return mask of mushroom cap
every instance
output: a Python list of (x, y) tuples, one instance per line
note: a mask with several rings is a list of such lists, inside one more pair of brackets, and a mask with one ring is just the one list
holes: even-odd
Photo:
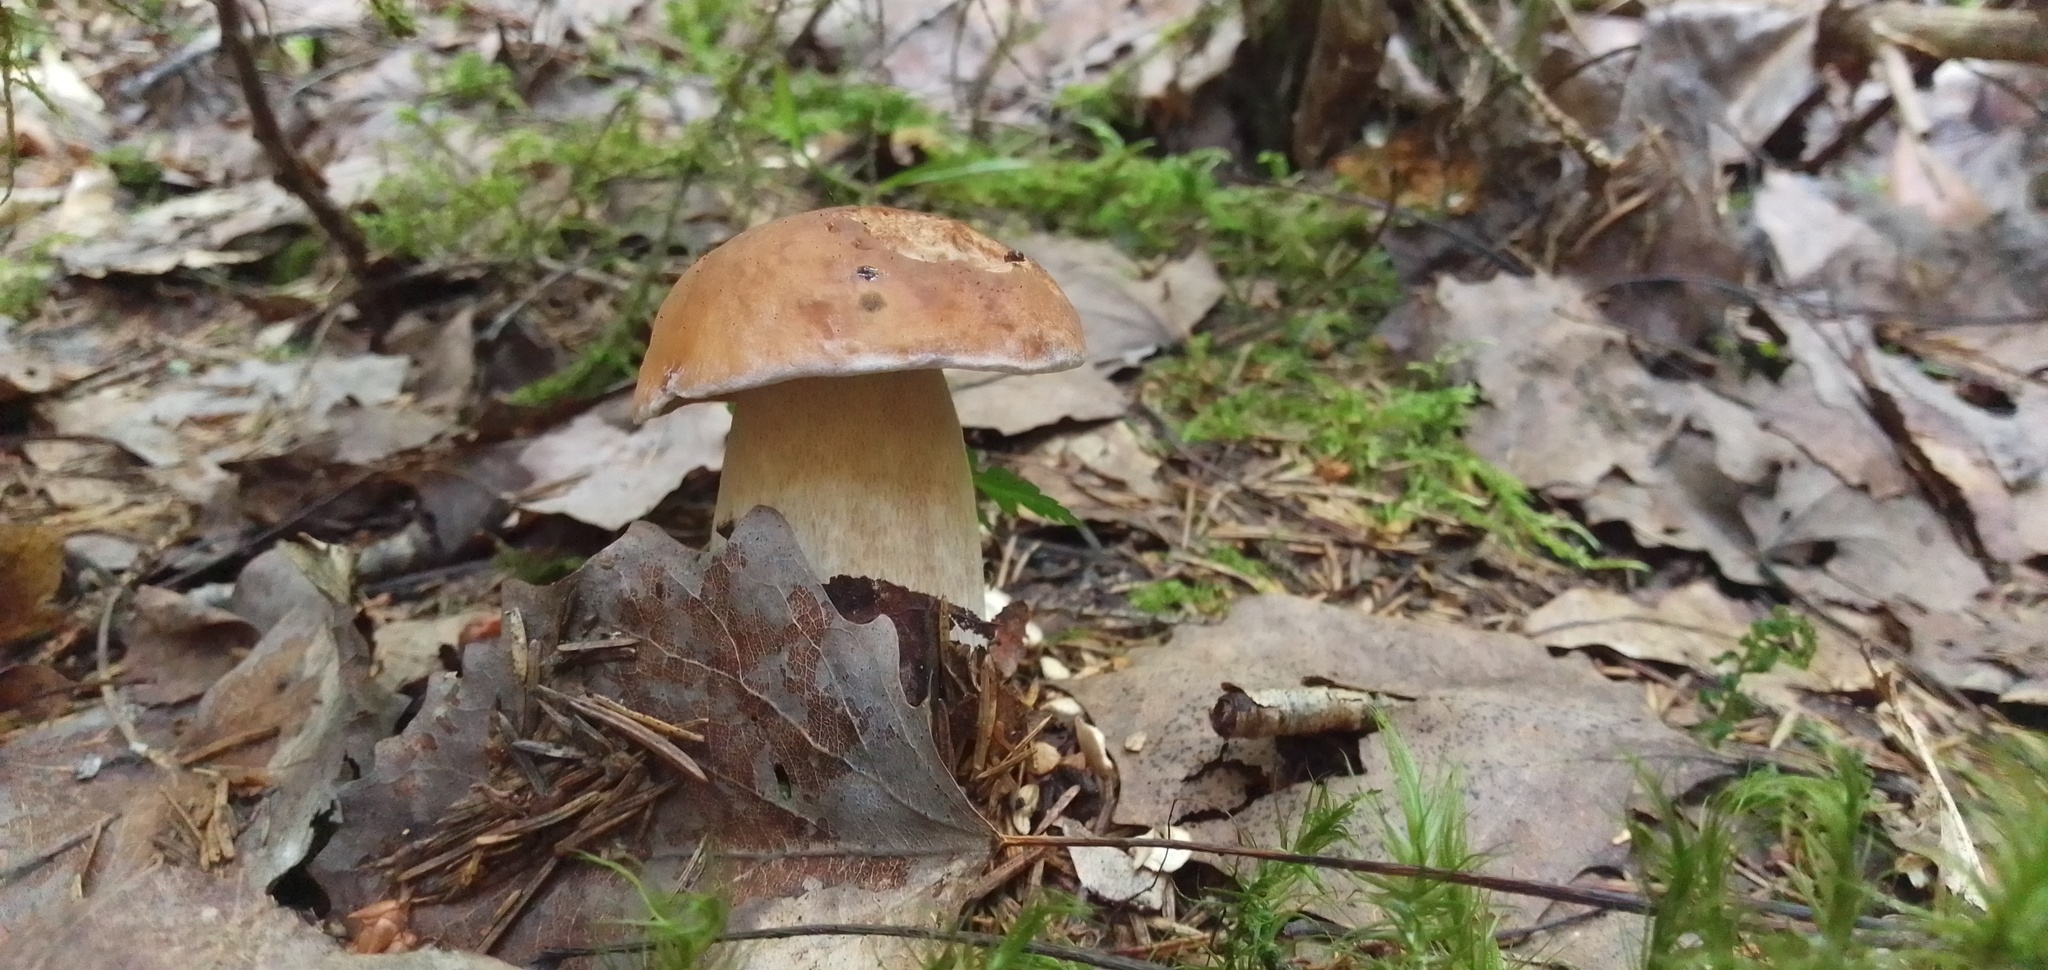
[(1025, 374), (1070, 369), (1084, 360), (1084, 339), (1077, 311), (1049, 273), (1019, 252), (949, 218), (895, 208), (847, 206), (803, 212), (746, 230), (701, 257), (681, 276), (657, 312), (635, 392), (635, 413), (643, 420), (683, 403), (721, 398), (745, 390), (799, 378), (949, 368)]

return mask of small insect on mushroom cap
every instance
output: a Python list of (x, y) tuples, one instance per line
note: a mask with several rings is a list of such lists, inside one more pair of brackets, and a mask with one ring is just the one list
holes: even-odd
[(1023, 254), (949, 218), (895, 208), (847, 206), (803, 212), (746, 230), (701, 257), (678, 280), (656, 315), (635, 394), (635, 413), (642, 421), (678, 405), (798, 378), (951, 368), (1011, 373), (1040, 373), (1074, 368), (1085, 358), (1079, 315), (1051, 275)]

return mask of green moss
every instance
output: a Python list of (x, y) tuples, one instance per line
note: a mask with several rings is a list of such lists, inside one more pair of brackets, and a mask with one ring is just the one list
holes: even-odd
[(1461, 437), (1478, 393), (1470, 386), (1444, 383), (1437, 368), (1414, 368), (1401, 383), (1382, 383), (1342, 373), (1339, 366), (1312, 358), (1300, 345), (1284, 343), (1249, 346), (1239, 354), (1219, 354), (1208, 339), (1198, 336), (1181, 357), (1157, 364), (1151, 374), (1152, 392), (1165, 412), (1183, 418), (1179, 433), (1188, 441), (1272, 441), (1297, 443), (1311, 456), (1348, 466), (1350, 480), (1365, 489), (1393, 497), (1369, 510), (1384, 526), (1397, 531), (1425, 518), (1453, 522), (1490, 534), (1512, 550), (1545, 553), (1582, 568), (1617, 568), (1630, 564), (1597, 557), (1597, 545), (1585, 528), (1566, 516), (1540, 510), (1526, 486), (1472, 452)]
[(1129, 591), (1128, 596), (1132, 608), (1142, 612), (1164, 617), (1194, 615), (1211, 616), (1220, 615), (1227, 607), (1230, 600), (1229, 590), (1220, 583), (1192, 582), (1179, 579), (1166, 579), (1139, 584)]

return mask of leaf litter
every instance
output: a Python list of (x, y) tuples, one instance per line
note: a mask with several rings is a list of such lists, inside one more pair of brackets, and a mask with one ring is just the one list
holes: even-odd
[[(426, 936), (475, 944), (491, 938), (511, 891), (523, 916), (497, 939), (496, 952), (521, 961), (546, 948), (626, 939), (625, 927), (604, 928), (607, 917), (630, 909), (633, 887), (569, 854), (607, 851), (620, 838), (654, 884), (671, 885), (701, 850), (712, 866), (706, 876), (731, 893), (735, 927), (841, 922), (916, 923), (956, 905), (987, 860), (993, 833), (954, 781), (920, 709), (910, 704), (895, 632), (884, 622), (847, 622), (803, 560), (780, 516), (759, 510), (740, 520), (723, 552), (696, 553), (641, 523), (559, 585), (513, 588), (506, 607), (526, 633), (465, 652), (462, 675), (434, 674), (425, 706), (400, 736), (381, 742), (365, 778), (342, 791), (339, 811), (352, 820), (314, 862), (313, 872), (347, 908), (361, 906), (409, 888), (418, 894), (412, 925)], [(593, 771), (606, 779), (596, 814), (572, 826), (565, 817), (537, 849), (541, 878), (522, 873), (513, 887), (466, 898), (405, 843), (460, 819), (482, 784), (507, 785), (491, 764), (527, 759), (498, 732), (501, 718), (536, 726), (620, 709), (660, 733), (681, 738), (660, 725), (694, 725), (681, 747), (688, 760), (601, 769), (596, 762), (605, 748), (634, 752), (643, 744), (584, 726), (557, 741), (583, 752), (565, 771), (553, 765), (508, 797), (534, 800), (531, 819), (552, 802), (536, 782), (566, 795), (570, 776)], [(755, 944), (745, 958), (755, 966), (821, 967), (889, 965), (891, 949), (872, 943), (805, 940)], [(609, 657), (566, 652), (569, 645), (614, 639), (629, 646)]]
[[(1061, 574), (1033, 558), (1071, 555), (1034, 515), (1001, 527), (997, 584), (1076, 607), (1029, 668), (1078, 696), (1180, 678), (1180, 711), (1107, 696), (1026, 747), (1001, 804), (951, 798), (950, 753), (927, 760), (904, 690), (872, 709), (906, 736), (890, 754), (923, 765), (926, 811), (952, 839), (924, 857), (883, 831), (903, 896), (857, 901), (938, 914), (987, 858), (985, 822), (1086, 834), (1096, 813), (1152, 829), (1209, 809), (1201, 835), (1271, 844), (1302, 803), (1304, 763), (1285, 743), (1218, 737), (1203, 717), (1224, 687), (1201, 681), (1226, 665), (1255, 700), (1319, 677), (1380, 693), (1424, 762), (1465, 768), (1482, 851), (1530, 842), (1496, 862), (1563, 881), (1621, 858), (1605, 839), (1628, 787), (1612, 765), (1678, 740), (1576, 653), (1551, 658), (1537, 644), (1705, 672), (1757, 615), (1756, 590), (1786, 591), (1826, 623), (1814, 666), (1751, 677), (1745, 687), (1782, 712), (1882, 685), (1884, 639), (1937, 683), (2010, 704), (2047, 704), (2038, 596), (2025, 579), (2048, 550), (2041, 384), (2048, 353), (2017, 96), (2039, 80), (1994, 64), (1934, 71), (1926, 130), (1877, 134), (1812, 177), (1771, 155), (1748, 206), (1729, 205), (1762, 246), (1752, 267), (1714, 207), (1713, 163), (1747, 164), (1790, 117), (1807, 116), (1810, 151), (1849, 118), (1814, 66), (1832, 42), (1810, 9), (1680, 3), (1643, 17), (1589, 16), (1543, 43), (1585, 68), (1554, 91), (1597, 135), (1687, 163), (1628, 208), (1538, 216), (1537, 272), (1489, 279), (1430, 271), (1384, 337), (1413, 358), (1453, 349), (1483, 396), (1465, 440), (1534, 487), (1663, 557), (1646, 588), (1559, 588), (1554, 576), (1513, 584), (1418, 557), (1427, 537), (1370, 535), (1357, 510), (1385, 498), (1332, 485), (1313, 462), (1194, 451), (1135, 413), (1119, 374), (1182, 343), (1225, 294), (1203, 250), (1139, 264), (1107, 244), (1054, 235), (1022, 239), (1083, 305), (1093, 364), (1061, 375), (960, 383), (957, 406), (968, 426), (1031, 439), (1005, 462), (1121, 544), (1149, 580), (1187, 567), (1255, 589), (1286, 588), (1372, 609), (1521, 623), (1529, 639), (1428, 628), (1460, 666), (1422, 664), (1415, 628), (1348, 609), (1260, 596), (1215, 628), (1182, 627), (1166, 648), (1110, 657), (1092, 640), (1126, 582), (1095, 552)], [(35, 892), (0, 886), (0, 909), (97, 883), (85, 920), (114, 921), (101, 900), (152, 852), (266, 883), (305, 856), (316, 816), (340, 826), (314, 869), (339, 884), (356, 940), (475, 935), (530, 884), (506, 947), (564, 943), (538, 927), (632, 911), (624, 885), (574, 862), (544, 882), (458, 886), (476, 899), (397, 907), (367, 875), (336, 873), (331, 856), (442, 822), (474, 783), (561, 777), (565, 750), (599, 766), (605, 808), (563, 816), (612, 850), (632, 827), (660, 876), (682, 874), (701, 845), (759, 922), (822, 918), (784, 892), (809, 877), (845, 896), (876, 873), (789, 852), (845, 849), (815, 828), (735, 832), (701, 818), (646, 823), (647, 796), (679, 799), (695, 763), (738, 805), (809, 797), (791, 818), (842, 818), (845, 805), (793, 782), (866, 763), (763, 735), (716, 760), (717, 712), (648, 697), (670, 736), (590, 698), (650, 694), (623, 669), (690, 656), (663, 640), (621, 636), (616, 619), (660, 629), (656, 609), (592, 578), (638, 574), (638, 588), (753, 576), (736, 602), (697, 601), (705, 616), (823, 622), (816, 644), (887, 646), (771, 540), (739, 560), (692, 554), (638, 525), (562, 587), (514, 586), (508, 601), (573, 693), (545, 700), (576, 726), (500, 732), (493, 706), (538, 694), (512, 673), (512, 637), (472, 640), (469, 615), (379, 622), (373, 660), (356, 586), (399, 576), (401, 595), (467, 597), (433, 568), (484, 537), (568, 533), (583, 551), (659, 508), (719, 466), (720, 408), (632, 429), (604, 406), (514, 418), (533, 423), (450, 450), (485, 397), (559, 365), (534, 336), (531, 293), (509, 306), (464, 295), (375, 341), (342, 330), (295, 360), (267, 336), (197, 353), (187, 335), (77, 326), (0, 321), (0, 406), (27, 401), (51, 431), (119, 442), (131, 457), (70, 441), (27, 441), (22, 476), (97, 609), (104, 575), (151, 564), (166, 533), (227, 542), (211, 578), (240, 575), (231, 601), (183, 576), (137, 589), (114, 632), (125, 698), (144, 738), (214, 766), (217, 781), (162, 780), (123, 746), (74, 658), (5, 666), (0, 688), (30, 695), (4, 751), (39, 772), (37, 785), (9, 783), (8, 865), (71, 839), (53, 811), (104, 808), (107, 832), (34, 864)], [(49, 100), (16, 98), (24, 157), (7, 211), (12, 255), (43, 241), (68, 287), (246, 274), (280, 256), (311, 215), (273, 184), (231, 112), (197, 110), (226, 90), (209, 72), (136, 60), (100, 21), (30, 68)], [(1183, 32), (1184, 3), (1089, 9), (1057, 30), (1010, 38), (992, 10), (921, 2), (833, 5), (804, 48), (966, 116), (1037, 121), (1065, 82), (1125, 69), (1167, 140), (1199, 143), (1247, 30), (1235, 10)], [(364, 199), (460, 47), (524, 71), (524, 49), (649, 30), (660, 4), (500, 8), (494, 29), (429, 17), (422, 38), (340, 62), (300, 141), (342, 207)], [(1108, 898), (1171, 906), (1156, 866), (1112, 848), (1072, 852), (1084, 888)], [(189, 895), (261, 919), (263, 895), (172, 869), (125, 884), (152, 919)], [(444, 559), (364, 554), (362, 577), (325, 553), (256, 554), (301, 527), (357, 547), (401, 523)], [(241, 295), (234, 326), (302, 335), (327, 307), (317, 285)], [(548, 118), (609, 110), (625, 85), (519, 75), (521, 97)], [(99, 156), (139, 125), (173, 129), (143, 149), (176, 192), (142, 201)], [(33, 620), (28, 647), (90, 641), (37, 580), (0, 603)], [(1502, 778), (1554, 800), (1571, 833), (1527, 833), (1502, 820)], [(655, 131), (710, 113), (709, 87), (687, 85), (634, 105)], [(1397, 35), (1377, 83), (1419, 102), (1446, 103)], [(335, 466), (372, 474), (331, 517), (293, 469)], [(655, 243), (663, 197), (614, 185), (612, 218)], [(362, 27), (362, 8), (271, 9), (277, 31)], [(682, 237), (695, 252), (732, 231), (724, 201), (694, 201)], [(432, 104), (449, 144), (482, 158), (499, 142), (488, 127)], [(1338, 746), (1367, 782), (1388, 772), (1384, 747), (1370, 734)], [(1260, 573), (1225, 552), (1284, 547), (1315, 567)], [(1492, 219), (1503, 200), (1461, 177), (1455, 213)], [(1570, 791), (1534, 752), (1563, 751), (1598, 783)], [(1616, 268), (1718, 279), (1713, 287), (1616, 281)], [(1530, 705), (1500, 685), (1515, 678), (1556, 688), (1550, 704)], [(603, 275), (570, 266), (548, 272), (611, 295)], [(484, 872), (428, 867), (443, 889)], [(890, 664), (857, 665), (862, 685), (882, 684)], [(1223, 658), (1209, 668), (1173, 666), (1184, 651)], [(1692, 753), (1674, 762), (1711, 775), (1720, 762)], [(1073, 784), (1116, 778), (1123, 800)], [(763, 750), (793, 783), (762, 781)], [(524, 830), (503, 844), (531, 854), (542, 841)], [(390, 735), (408, 692), (420, 710)]]
[[(1672, 780), (1696, 782), (1724, 769), (1724, 761), (1645, 711), (1639, 687), (1607, 680), (1579, 660), (1554, 658), (1528, 638), (1378, 617), (1283, 596), (1242, 599), (1223, 623), (1182, 629), (1166, 646), (1137, 653), (1127, 668), (1063, 684), (1112, 740), (1144, 734), (1144, 747), (1117, 756), (1120, 791), (1115, 820), (1121, 824), (1150, 827), (1184, 823), (1211, 841), (1280, 846), (1278, 825), (1300, 815), (1308, 780), (1273, 737), (1220, 738), (1209, 719), (1225, 685), (1256, 692), (1329, 682), (1381, 696), (1391, 722), (1424, 764), (1462, 765), (1474, 847), (1497, 853), (1492, 863), (1504, 871), (1562, 882), (1607, 861), (1608, 842), (1636, 781), (1631, 757)], [(1378, 741), (1368, 734), (1346, 758), (1360, 774), (1315, 779), (1348, 794), (1386, 786), (1387, 765)], [(1230, 821), (1198, 821), (1220, 813)]]

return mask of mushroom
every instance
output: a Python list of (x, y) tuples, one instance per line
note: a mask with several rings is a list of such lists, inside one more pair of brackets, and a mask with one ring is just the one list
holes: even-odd
[(969, 458), (943, 368), (1026, 374), (1069, 369), (1084, 360), (1079, 315), (1055, 281), (1038, 263), (958, 222), (929, 214), (883, 207), (837, 207), (804, 212), (746, 230), (701, 257), (680, 277), (657, 313), (635, 393), (635, 416), (643, 421), (684, 403), (722, 399), (734, 406), (713, 524), (720, 534), (755, 506), (773, 507), (788, 521), (812, 566), (824, 576), (851, 575), (882, 579), (979, 612), (984, 592), (980, 534)]

